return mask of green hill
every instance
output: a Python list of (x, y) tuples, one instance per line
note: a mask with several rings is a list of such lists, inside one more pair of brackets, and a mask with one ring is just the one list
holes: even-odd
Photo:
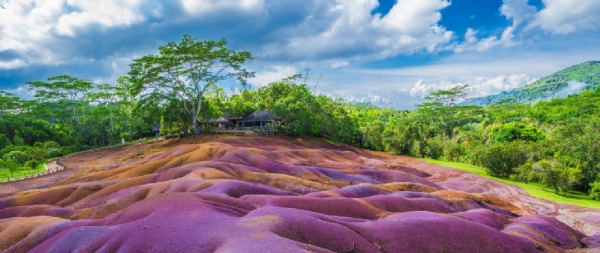
[(468, 105), (474, 105), (485, 106), (495, 104), (504, 100), (513, 100), (516, 102), (522, 102), (527, 103), (559, 97), (564, 97), (568, 95), (578, 93), (585, 90), (592, 90), (600, 86), (600, 61), (590, 61), (567, 68), (540, 79), (533, 83), (526, 86), (509, 91), (505, 91), (495, 95), (467, 99), (463, 104)]

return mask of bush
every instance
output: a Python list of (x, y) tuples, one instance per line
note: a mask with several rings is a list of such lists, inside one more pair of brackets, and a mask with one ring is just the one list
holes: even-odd
[(40, 160), (42, 160), (48, 158), (48, 150), (41, 148), (32, 148), (25, 152), (33, 159)]
[(531, 160), (527, 160), (527, 162), (513, 169), (514, 174), (510, 175), (511, 180), (520, 180), (524, 181), (528, 183), (533, 180), (537, 180), (538, 179), (538, 175), (536, 173), (533, 169), (533, 164)]
[(493, 176), (502, 177), (507, 177), (513, 174), (513, 170), (519, 166), (525, 164), (528, 158), (526, 151), (524, 151), (519, 143), (508, 143), (506, 144), (496, 144), (485, 147), (477, 152), (475, 160), (476, 164), (486, 168), (488, 174)]
[(20, 146), (25, 145), (25, 141), (21, 137), (17, 135), (17, 136), (14, 137), (13, 140), (14, 145)]
[(410, 149), (410, 155), (414, 156), (415, 157), (420, 157), (420, 158), (424, 157), (424, 152), (422, 142), (417, 140), (413, 140), (413, 143)]
[(120, 133), (120, 138), (125, 139), (127, 141), (129, 141), (131, 138), (131, 134), (128, 132), (122, 132), (124, 133)]
[(9, 138), (4, 135), (5, 134), (0, 134), (0, 149), (3, 149), (4, 147), (12, 145), (12, 144), (9, 139)]
[(30, 160), (24, 163), (24, 167), (35, 168), (42, 163), (38, 160), (33, 159), (31, 160)]
[(62, 154), (63, 156), (68, 155), (74, 152), (73, 151), (71, 148), (67, 147), (66, 147), (62, 149)]
[(60, 148), (49, 148), (48, 151), (48, 156), (49, 158), (53, 158), (61, 156), (63, 153), (62, 154), (62, 149)]
[(11, 151), (10, 153), (4, 154), (2, 158), (6, 161), (9, 160), (13, 161), (19, 164), (22, 164), (31, 159), (31, 156), (28, 154), (24, 152), (20, 151)]
[(542, 140), (546, 138), (545, 134), (539, 129), (533, 126), (529, 125), (519, 122), (513, 122), (492, 128), (490, 135), (490, 139), (495, 143), (499, 143), (517, 141), (527, 141), (536, 142)]
[(453, 141), (447, 140), (444, 143), (444, 156), (447, 161), (461, 162), (461, 158), (465, 153), (465, 149), (463, 145), (456, 143), (451, 142)]
[(590, 184), (590, 189), (591, 187), (589, 194), (590, 198), (596, 200), (600, 201), (600, 181), (597, 181)]
[(43, 148), (48, 149), (52, 149), (52, 148), (56, 149), (60, 148), (60, 147), (59, 143), (58, 143), (54, 141), (47, 141), (43, 143)]
[(443, 141), (441, 136), (437, 136), (429, 139), (426, 141), (426, 145), (423, 150), (424, 156), (433, 159), (438, 159), (442, 156), (444, 152)]

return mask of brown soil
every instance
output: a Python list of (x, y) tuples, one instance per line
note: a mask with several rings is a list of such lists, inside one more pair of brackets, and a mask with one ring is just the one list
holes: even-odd
[(428, 163), (422, 159), (413, 158), (409, 157), (397, 156), (381, 152), (370, 152), (375, 155), (385, 157), (385, 161), (400, 163), (433, 175), (427, 179), (437, 183), (447, 188), (472, 193), (481, 193), (501, 198), (508, 201), (524, 210), (528, 214), (544, 215), (555, 217), (566, 224), (579, 230), (588, 235), (593, 235), (600, 232), (600, 210), (596, 209), (587, 208), (540, 199), (531, 196), (517, 186), (509, 185), (471, 173), (434, 164)]
[[(600, 233), (600, 210), (587, 208), (534, 198), (518, 187), (506, 184), (474, 174), (426, 162), (422, 159), (391, 155), (387, 153), (361, 150), (357, 149), (364, 156), (377, 158), (387, 161), (409, 166), (432, 175), (427, 179), (452, 190), (491, 195), (508, 201), (520, 209), (520, 214), (535, 214), (555, 217), (561, 221), (589, 235)], [(36, 178), (8, 183), (0, 185), (0, 198), (8, 196), (12, 193), (26, 189), (32, 189), (63, 180), (74, 175), (90, 174), (96, 171), (101, 171), (106, 169), (129, 165), (139, 165), (140, 158), (145, 158), (159, 154), (174, 146), (185, 144), (202, 143), (216, 141), (233, 137), (229, 135), (193, 137), (182, 139), (177, 138), (165, 140), (145, 142), (139, 144), (84, 154), (62, 159), (67, 166), (64, 171)], [(310, 146), (313, 142), (316, 147), (324, 143), (319, 140), (294, 138), (290, 137), (275, 137), (278, 139), (298, 141), (305, 146)]]

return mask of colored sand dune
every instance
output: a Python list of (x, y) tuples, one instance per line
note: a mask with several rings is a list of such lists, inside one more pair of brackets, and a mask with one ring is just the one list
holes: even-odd
[(585, 247), (588, 237), (553, 218), (533, 215), (520, 217), (521, 210), (510, 203), (491, 196), (448, 190), (427, 180), (428, 174), (409, 167), (380, 160), (375, 156), (354, 148), (323, 143), (257, 138), (228, 138), (218, 142), (173, 145), (168, 148), (141, 151), (122, 148), (113, 165), (91, 166), (95, 160), (85, 155), (70, 158), (64, 161), (75, 173), (58, 181), (31, 189), (0, 195), (0, 249), (9, 252), (556, 252)]

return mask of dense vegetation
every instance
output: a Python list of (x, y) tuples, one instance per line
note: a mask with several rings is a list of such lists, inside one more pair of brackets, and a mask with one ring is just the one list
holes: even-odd
[[(226, 112), (232, 117), (244, 116), (256, 110), (268, 110), (280, 118), (279, 131), (291, 135), (319, 137), (335, 142), (406, 155), (473, 164), (484, 167), (490, 175), (528, 182), (538, 182), (553, 187), (558, 194), (573, 190), (587, 193), (594, 199), (600, 200), (600, 109), (600, 89), (586, 91), (580, 94), (535, 104), (507, 103), (483, 107), (456, 104), (464, 97), (468, 85), (432, 93), (413, 111), (396, 110), (391, 108), (381, 108), (368, 103), (351, 103), (317, 94), (306, 85), (308, 74), (292, 76), (258, 89), (245, 88), (227, 92), (215, 84), (230, 77), (243, 81), (254, 74), (242, 68), (242, 63), (252, 57), (246, 52), (238, 53), (224, 49), (225, 43), (204, 43), (185, 36), (181, 44), (171, 43), (161, 49), (162, 56), (135, 59), (130, 74), (117, 79), (117, 85), (96, 84), (69, 76), (52, 77), (45, 82), (38, 81), (27, 83), (35, 92), (35, 99), (26, 101), (4, 92), (0, 97), (0, 155), (5, 168), (31, 167), (45, 159), (92, 148), (119, 144), (122, 138), (129, 140), (150, 136), (152, 127), (161, 122), (161, 134), (192, 134), (203, 131), (197, 122), (205, 118), (214, 118)], [(203, 54), (212, 50), (220, 53)], [(201, 63), (208, 60), (212, 65)], [(189, 57), (190, 52), (198, 57)]]
[[(486, 106), (509, 100), (517, 102), (528, 103), (536, 102), (540, 100), (548, 100), (552, 98), (559, 98), (582, 91), (589, 90), (594, 90), (600, 86), (600, 61), (591, 61), (570, 67), (538, 80), (526, 86), (509, 91), (505, 91), (495, 95), (467, 99), (464, 103), (470, 105)], [(585, 84), (580, 87), (576, 85), (569, 86), (570, 81), (577, 81)]]

